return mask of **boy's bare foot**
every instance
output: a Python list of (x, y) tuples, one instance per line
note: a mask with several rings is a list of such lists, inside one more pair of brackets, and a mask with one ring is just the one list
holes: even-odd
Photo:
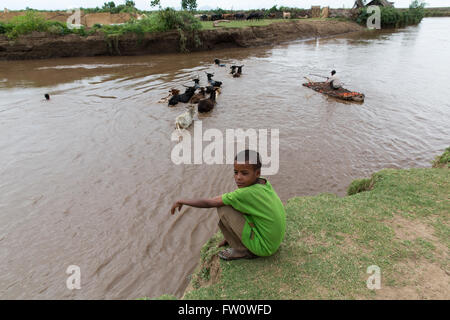
[(225, 239), (219, 243), (218, 246), (218, 247), (222, 247), (228, 245), (228, 241)]
[(240, 250), (232, 248), (229, 248), (222, 251), (218, 254), (221, 259), (226, 260), (234, 260), (246, 258), (247, 259), (252, 259), (258, 257), (252, 253), (248, 250)]

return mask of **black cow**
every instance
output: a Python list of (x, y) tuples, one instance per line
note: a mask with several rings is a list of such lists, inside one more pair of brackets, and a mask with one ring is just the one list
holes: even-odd
[(240, 77), (242, 74), (242, 67), (245, 65), (240, 65), (242, 66), (233, 66), (236, 67), (238, 69), (237, 72), (236, 71), (233, 75), (234, 78)]
[(218, 20), (222, 20), (223, 18), (222, 14), (215, 14), (211, 16), (211, 20), (214, 21)]
[(211, 78), (215, 75), (214, 74), (206, 73), (207, 75), (208, 82), (211, 86), (216, 87), (221, 87), (222, 83), (221, 81), (216, 81)]
[(258, 20), (263, 18), (263, 14), (257, 12), (255, 13), (251, 13), (247, 18), (247, 20), (251, 20), (255, 19)]
[(200, 88), (199, 81), (200, 83), (200, 79), (196, 78), (198, 79), (193, 79), (194, 83), (195, 83), (194, 86), (195, 89), (199, 89)]
[(207, 21), (208, 20), (208, 16), (207, 15), (203, 15), (199, 18), (203, 21)]
[(187, 87), (184, 94), (179, 95), (175, 95), (169, 100), (168, 105), (172, 105), (171, 106), (175, 105), (179, 102), (185, 103), (189, 102), (189, 101), (195, 93), (196, 90), (195, 87)]
[(245, 15), (242, 13), (239, 13), (235, 14), (235, 19), (238, 20), (243, 20), (245, 19)]

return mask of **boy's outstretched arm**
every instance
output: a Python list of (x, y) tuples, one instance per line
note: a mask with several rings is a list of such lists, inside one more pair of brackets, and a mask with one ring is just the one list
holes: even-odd
[(176, 201), (173, 205), (171, 209), (172, 216), (175, 212), (178, 207), (178, 211), (180, 211), (183, 205), (186, 205), (198, 208), (209, 208), (225, 206), (222, 200), (222, 196), (216, 196), (218, 197), (203, 199), (183, 199)]

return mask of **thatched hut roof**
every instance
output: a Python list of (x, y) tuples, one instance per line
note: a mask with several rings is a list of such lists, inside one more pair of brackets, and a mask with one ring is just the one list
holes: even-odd
[(360, 8), (364, 7), (364, 5), (363, 0), (356, 0), (353, 6), (353, 8)]
[(366, 4), (366, 6), (376, 5), (386, 7), (394, 7), (394, 2), (392, 2), (385, 0), (373, 0)]

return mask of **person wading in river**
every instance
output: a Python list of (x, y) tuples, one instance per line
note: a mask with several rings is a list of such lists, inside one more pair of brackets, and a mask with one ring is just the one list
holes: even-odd
[(336, 90), (342, 87), (342, 85), (340, 81), (336, 76), (336, 72), (337, 71), (333, 70), (331, 72), (331, 77), (328, 77), (326, 83), (329, 83), (331, 88), (334, 90)]
[(219, 246), (231, 245), (228, 249), (221, 251), (219, 257), (225, 260), (232, 260), (246, 258), (254, 258), (260, 256), (270, 256), (277, 251), (284, 237), (286, 224), (286, 215), (283, 204), (267, 179), (260, 178), (261, 166), (261, 161), (259, 153), (251, 150), (246, 150), (241, 152), (236, 156), (234, 164), (234, 178), (238, 188), (234, 191), (213, 198), (203, 199), (184, 199), (176, 201), (171, 208), (171, 214), (175, 214), (176, 208), (179, 212), (184, 205), (200, 208), (211, 208), (216, 207), (220, 219), (219, 227), (224, 237), (224, 241)]

